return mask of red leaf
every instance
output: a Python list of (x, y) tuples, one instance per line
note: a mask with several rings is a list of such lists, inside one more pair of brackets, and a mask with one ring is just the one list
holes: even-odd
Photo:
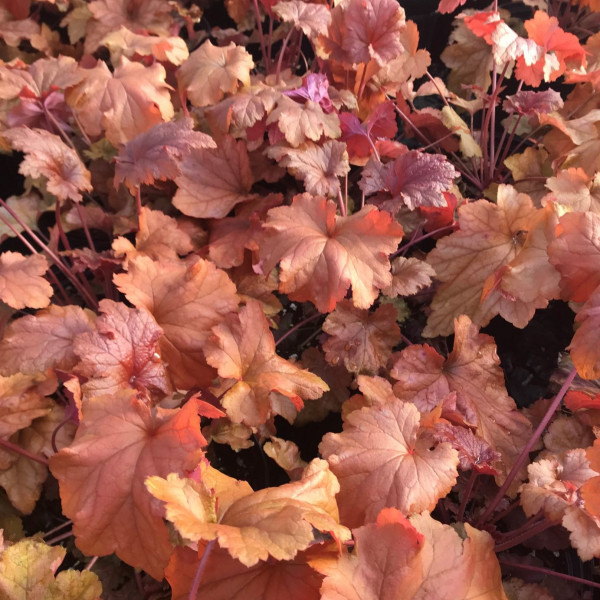
[(115, 394), (120, 390), (132, 388), (142, 391), (146, 390), (160, 399), (172, 390), (158, 350), (158, 341), (162, 334), (162, 330), (147, 311), (136, 309), (132, 309), (123, 304), (104, 299), (100, 303), (101, 314), (96, 321), (96, 331), (82, 334), (75, 339), (75, 352), (82, 358), (75, 370), (78, 374), (88, 378), (82, 387), (87, 397), (97, 396), (105, 394)]
[(124, 180), (134, 195), (135, 189), (142, 184), (152, 184), (156, 180), (174, 179), (181, 171), (179, 162), (195, 148), (217, 147), (215, 143), (210, 136), (193, 130), (193, 122), (191, 118), (186, 118), (178, 121), (172, 121), (157, 124), (146, 132), (142, 133), (126, 144), (121, 150), (116, 160), (115, 175), (114, 181), (116, 186)]
[(393, 213), (397, 212), (403, 205), (412, 210), (418, 207), (428, 206), (433, 207), (443, 207), (447, 205), (443, 192), (449, 191), (453, 181), (459, 174), (448, 160), (442, 155), (425, 153), (413, 150), (396, 158), (393, 162), (379, 166), (381, 163), (372, 163), (372, 169), (375, 168), (376, 178), (366, 169), (363, 173), (363, 177), (359, 185), (367, 195), (382, 190), (388, 191), (393, 199), (381, 202), (381, 208)]

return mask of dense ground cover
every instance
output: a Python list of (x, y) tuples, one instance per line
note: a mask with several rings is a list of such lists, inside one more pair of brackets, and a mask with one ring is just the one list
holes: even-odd
[(0, 209), (0, 598), (330, 599), (594, 599), (600, 544), (600, 128), (600, 4), (595, 0), (482, 4), (449, 0), (427, 6), (393, 0), (192, 2), (181, 0), (0, 0), (0, 141), (4, 178)]

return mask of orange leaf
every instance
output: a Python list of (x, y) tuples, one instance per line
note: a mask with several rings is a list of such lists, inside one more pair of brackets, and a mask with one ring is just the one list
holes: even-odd
[(289, 172), (299, 179), (303, 180), (305, 189), (309, 194), (336, 197), (341, 192), (339, 178), (346, 176), (350, 169), (345, 144), (337, 141), (329, 140), (322, 145), (318, 145), (311, 142), (306, 142), (298, 148), (272, 147), (267, 151), (269, 156), (277, 159), (280, 166), (288, 168)]
[(250, 82), (250, 72), (254, 67), (254, 63), (250, 54), (242, 47), (232, 42), (227, 47), (216, 47), (208, 39), (196, 50), (189, 57), (178, 70), (177, 77), (180, 85), (185, 91), (192, 104), (199, 107), (213, 105), (220, 101), (226, 93), (232, 93), (237, 90), (239, 83), (248, 86)]
[(316, 569), (326, 576), (322, 588), (322, 600), (410, 600), (418, 590), (422, 581), (421, 569), (424, 538), (398, 510), (387, 507), (380, 512), (375, 523), (368, 524), (353, 531), (355, 544), (352, 554), (344, 553), (337, 561), (332, 558), (324, 560), (317, 557), (310, 562)]
[(197, 401), (191, 399), (180, 409), (151, 408), (137, 399), (133, 390), (124, 390), (112, 396), (104, 396), (88, 399), (83, 406), (83, 417), (72, 445), (56, 454), (50, 460), (51, 471), (58, 480), (64, 514), (74, 521), (73, 530), (78, 548), (86, 555), (107, 555), (114, 552), (128, 564), (141, 568), (157, 579), (161, 580), (172, 551), (168, 531), (152, 497), (143, 486), (148, 476), (163, 476), (175, 472), (181, 473), (194, 468), (202, 454), (201, 448), (207, 443), (200, 432)]
[(135, 247), (126, 237), (118, 237), (113, 242), (112, 247), (117, 256), (124, 254), (128, 260), (140, 254), (145, 255), (154, 260), (177, 260), (179, 255), (186, 255), (196, 248), (191, 235), (195, 231), (191, 228), (187, 228), (175, 219), (158, 210), (152, 210), (144, 206), (138, 218), (139, 228), (136, 234)]
[(590, 212), (575, 212), (562, 215), (556, 228), (556, 239), (547, 247), (550, 261), (560, 273), (561, 277), (560, 281), (561, 297), (566, 300), (572, 300), (576, 302), (584, 302), (588, 300), (593, 292), (600, 284), (600, 215)]
[(14, 309), (33, 308), (45, 308), (50, 304), (50, 300), (54, 293), (51, 285), (43, 276), (48, 270), (49, 266), (45, 257), (39, 254), (24, 256), (16, 252), (7, 251), (0, 254), (0, 299)]
[(0, 80), (2, 84), (2, 90), (0, 94), (3, 100), (12, 100), (18, 97), (20, 101), (8, 111), (6, 118), (7, 126), (14, 127), (26, 125), (33, 128), (38, 127), (49, 132), (54, 130), (53, 120), (59, 122), (68, 132), (69, 109), (65, 102), (62, 90), (79, 82), (82, 77), (78, 64), (72, 57), (59, 56), (55, 58), (47, 58), (39, 59), (29, 65), (21, 63), (0, 65)]
[(598, 333), (600, 326), (600, 288), (597, 288), (592, 294), (588, 300), (581, 308), (577, 314), (576, 318), (576, 322), (581, 324), (576, 331), (571, 343), (568, 348), (570, 351), (572, 360), (580, 377), (584, 379), (596, 379), (600, 378), (600, 347), (598, 343)]
[(141, 2), (129, 0), (95, 0), (88, 3), (88, 9), (94, 17), (88, 21), (84, 49), (86, 53), (93, 54), (103, 39), (108, 33), (119, 30), (123, 26), (134, 32), (149, 32), (159, 35), (168, 35), (173, 22), (171, 14), (171, 8), (166, 0), (145, 0)]
[[(113, 31), (102, 39), (102, 44), (109, 49), (112, 64), (118, 64), (122, 56), (132, 59), (135, 55), (152, 57), (161, 62), (169, 62), (174, 65), (180, 65), (188, 58), (189, 52), (185, 40), (178, 36), (153, 36), (134, 33), (124, 25)], [(146, 10), (149, 8), (146, 2)]]
[(393, 161), (385, 164), (374, 161), (364, 170), (359, 185), (365, 194), (369, 195), (381, 190), (391, 193), (392, 199), (378, 202), (381, 207), (390, 212), (395, 213), (406, 205), (410, 211), (420, 207), (446, 207), (447, 203), (444, 193), (449, 191), (454, 178), (458, 176), (458, 172), (442, 154), (430, 154), (413, 150), (401, 155)]
[(594, 461), (594, 448), (588, 448), (587, 452), (580, 447), (556, 454), (551, 454), (529, 465), (529, 482), (521, 487), (521, 502), (525, 512), (529, 517), (542, 510), (549, 520), (562, 522), (563, 527), (570, 531), (570, 541), (582, 560), (588, 560), (600, 555), (600, 527), (595, 512), (598, 508), (597, 498), (599, 477), (597, 471), (591, 468), (588, 453)]
[(208, 367), (204, 359), (203, 349), (212, 327), (222, 321), (227, 314), (235, 310), (238, 303), (235, 286), (225, 273), (209, 262), (195, 257), (187, 261), (154, 261), (144, 256), (139, 256), (129, 262), (128, 273), (114, 275), (115, 284), (136, 308), (144, 308), (150, 312), (165, 334), (160, 341), (161, 355), (177, 388), (189, 389), (196, 385), (209, 385), (214, 377), (214, 371)]
[[(495, 62), (501, 66), (520, 57), (528, 67), (544, 59), (544, 49), (532, 40), (523, 38), (508, 26), (498, 11), (489, 11), (487, 12), (479, 12), (473, 15), (464, 17), (464, 21), (468, 28), (476, 35), (484, 38), (486, 42), (492, 46), (492, 52)], [(551, 63), (545, 67), (548, 69), (556, 65)]]
[[(25, 456), (16, 453), (2, 452), (10, 455), (10, 465), (0, 471), (0, 487), (4, 488), (11, 504), (24, 514), (32, 513), (41, 495), (44, 483), (48, 476), (48, 467)], [(70, 444), (73, 438), (75, 426), (73, 422), (65, 423), (66, 410), (55, 404), (50, 412), (42, 417), (35, 419), (30, 426), (20, 430), (10, 438), (11, 442), (32, 454), (44, 457), (52, 456), (55, 452), (55, 448), (60, 449)]]
[(435, 274), (434, 269), (424, 261), (413, 257), (407, 258), (399, 256), (392, 263), (391, 274), (392, 272), (392, 282), (390, 286), (383, 289), (383, 293), (387, 296), (393, 297), (400, 296), (408, 296), (416, 294), (420, 290), (429, 286)]
[(215, 135), (230, 133), (236, 138), (246, 135), (246, 130), (262, 120), (266, 113), (271, 112), (280, 93), (273, 88), (259, 82), (256, 84), (239, 91), (234, 95), (224, 99), (220, 102), (206, 108), (206, 116)]
[(309, 140), (317, 142), (324, 136), (328, 138), (338, 138), (341, 134), (339, 118), (335, 112), (326, 113), (319, 103), (309, 99), (303, 104), (298, 102), (287, 96), (281, 96), (278, 101), (277, 106), (270, 114), (266, 121), (267, 125), (275, 123), (290, 145), (296, 147)]
[(581, 448), (575, 448), (559, 454), (549, 454), (544, 458), (531, 463), (528, 467), (529, 481), (521, 486), (520, 502), (527, 516), (532, 516), (542, 510), (550, 520), (561, 520), (569, 506), (576, 506), (580, 503), (578, 490), (589, 480), (598, 474), (590, 466), (585, 450)]
[(451, 34), (448, 45), (443, 51), (441, 57), (444, 63), (450, 70), (447, 80), (448, 89), (461, 94), (461, 84), (472, 85), (487, 90), (491, 82), (491, 73), (493, 65), (493, 59), (491, 49), (484, 39), (474, 34), (467, 26), (463, 20), (455, 21), (455, 28)]
[(412, 403), (394, 399), (382, 405), (369, 407), (354, 411), (347, 416), (342, 434), (330, 433), (325, 435), (319, 447), (321, 454), (328, 460), (331, 469), (340, 481), (341, 490), (338, 499), (341, 521), (348, 526), (356, 526), (375, 520), (380, 510), (385, 507), (395, 507), (407, 515), (425, 510), (432, 510), (440, 498), (444, 497), (456, 483), (457, 475), (458, 453), (444, 442), (432, 449), (433, 439), (425, 432), (419, 431), (420, 413)]
[(490, 475), (497, 475), (498, 471), (491, 465), (500, 458), (500, 454), (492, 449), (487, 442), (480, 437), (474, 434), (472, 430), (466, 427), (458, 426), (449, 423), (439, 422), (435, 424), (434, 435), (437, 440), (450, 443), (458, 452), (461, 470), (466, 470), (475, 469), (477, 472)]
[(508, 600), (503, 590), (501, 569), (494, 551), (494, 541), (489, 533), (475, 529), (466, 522), (463, 527), (441, 524), (426, 513), (410, 517), (411, 524), (425, 537), (422, 553), (422, 572), (423, 583), (411, 600), (472, 600), (476, 599), (495, 600)]
[(14, 148), (25, 152), (25, 159), (20, 163), (19, 172), (33, 178), (43, 177), (47, 179), (46, 186), (48, 190), (62, 201), (70, 199), (79, 203), (82, 199), (80, 191), (92, 191), (91, 175), (75, 151), (64, 143), (60, 137), (42, 129), (31, 129), (27, 127), (20, 127), (3, 131), (2, 135), (9, 140)]
[(402, 53), (404, 49), (400, 41), (400, 35), (405, 26), (405, 11), (395, 0), (352, 0), (338, 5), (332, 10), (332, 22), (329, 28), (328, 36), (320, 39), (333, 60), (342, 62), (349, 66), (359, 63), (368, 63), (373, 59), (378, 66), (383, 66)]
[(238, 140), (226, 135), (217, 147), (195, 148), (184, 156), (178, 167), (181, 173), (174, 178), (179, 188), (173, 198), (173, 205), (186, 215), (199, 218), (224, 218), (236, 204), (253, 199), (254, 195), (249, 192), (254, 182), (245, 141)]
[(76, 336), (92, 330), (95, 316), (91, 311), (75, 306), (62, 306), (50, 305), (47, 309), (40, 311), (35, 315), (29, 315), (13, 321), (6, 330), (0, 346), (0, 374), (7, 375), (20, 372), (26, 374), (44, 373), (49, 367), (69, 371), (79, 361), (72, 345)]
[(246, 249), (254, 251), (258, 249), (258, 243), (262, 229), (262, 223), (269, 209), (282, 204), (283, 198), (281, 194), (269, 194), (269, 195), (240, 205), (236, 210), (236, 215), (211, 221), (209, 255), (212, 261), (219, 267), (225, 269), (242, 265)]
[(431, 304), (431, 314), (424, 332), (427, 337), (451, 334), (452, 320), (462, 314), (468, 315), (478, 325), (484, 326), (497, 314), (519, 327), (524, 327), (532, 317), (536, 309), (544, 307), (558, 294), (558, 275), (548, 259), (546, 249), (554, 234), (553, 229), (556, 218), (551, 206), (537, 211), (527, 195), (518, 193), (512, 186), (500, 185), (497, 204), (484, 200), (462, 205), (459, 209), (459, 230), (437, 242), (436, 248), (429, 253), (427, 261), (435, 270), (442, 283)]
[(331, 14), (329, 8), (323, 5), (308, 3), (298, 0), (290, 0), (283, 2), (278, 2), (273, 8), (273, 12), (285, 22), (290, 22), (297, 28), (302, 30), (305, 35), (313, 39), (319, 34), (325, 34), (331, 21)]
[[(220, 474), (221, 489), (215, 489), (214, 470), (210, 467), (202, 467), (199, 483), (190, 479), (183, 480), (173, 473), (166, 480), (159, 477), (149, 477), (145, 484), (152, 494), (167, 503), (166, 508), (167, 517), (186, 538), (192, 541), (217, 539), (219, 546), (228, 550), (231, 556), (249, 568), (270, 556), (279, 560), (292, 560), (299, 551), (306, 549), (314, 540), (314, 529), (332, 534), (338, 542), (350, 539), (350, 532), (338, 523), (337, 510), (334, 497), (339, 488), (337, 481), (324, 460), (314, 459), (309, 465), (299, 481), (254, 492), (246, 484), (244, 489), (236, 490), (231, 502), (226, 500), (237, 481)], [(204, 510), (206, 506), (216, 506), (216, 514), (211, 516), (211, 510)]]
[(327, 360), (330, 364), (337, 365), (341, 359), (347, 370), (354, 373), (377, 373), (380, 368), (384, 367), (391, 354), (393, 347), (401, 340), (400, 329), (397, 324), (397, 309), (390, 304), (384, 304), (378, 307), (374, 313), (355, 308), (351, 302), (344, 300), (339, 303), (334, 311), (329, 314), (323, 325), (323, 330), (331, 336), (323, 345)]
[[(213, 547), (208, 557), (198, 591), (197, 600), (208, 598), (212, 600), (282, 600), (321, 600), (320, 589), (323, 578), (306, 562), (317, 553), (312, 548), (305, 552), (300, 552), (290, 561), (276, 561), (271, 559), (267, 562), (261, 561), (252, 567), (248, 567), (230, 556), (227, 551), (218, 547)], [(203, 558), (206, 546), (206, 542), (198, 542), (199, 552), (186, 547), (176, 548), (165, 574), (172, 589), (172, 600), (189, 600), (189, 593), (199, 562)]]
[[(582, 486), (581, 490), (581, 494), (584, 501), (586, 509), (595, 517), (600, 517), (600, 477), (593, 477)], [(590, 467), (600, 474), (600, 442), (596, 439), (593, 446), (586, 448), (586, 456), (589, 462)]]
[(451, 13), (459, 7), (465, 4), (466, 0), (440, 0), (438, 7), (438, 12), (445, 14)]
[(104, 130), (107, 139), (114, 145), (125, 144), (157, 124), (171, 119), (175, 113), (170, 96), (170, 86), (165, 82), (166, 74), (165, 68), (158, 62), (149, 67), (123, 58), (112, 74), (104, 62), (99, 61), (94, 68), (85, 70), (85, 79), (66, 93), (67, 102), (74, 108), (80, 122), (88, 135), (93, 137), (100, 136)]
[(587, 409), (600, 409), (600, 394), (592, 396), (582, 391), (574, 390), (569, 390), (565, 396), (564, 401), (564, 405), (569, 411), (574, 412)]
[(52, 407), (52, 401), (45, 397), (54, 390), (44, 390), (42, 384), (32, 377), (18, 373), (9, 377), (0, 377), (0, 437), (8, 438), (16, 432), (29, 426), (33, 420), (48, 414)]
[(546, 57), (542, 58), (532, 65), (528, 65), (522, 57), (518, 59), (514, 75), (528, 85), (536, 87), (540, 85), (542, 81), (553, 81), (566, 72), (567, 67), (578, 70), (586, 66), (586, 54), (577, 37), (571, 33), (565, 32), (559, 25), (558, 19), (541, 10), (536, 10), (533, 19), (525, 21), (524, 26), (528, 33), (530, 39), (543, 48), (546, 54), (551, 56), (557, 62), (549, 71), (547, 65), (548, 61)]
[(414, 345), (403, 350), (390, 373), (399, 382), (394, 385), (394, 392), (398, 397), (416, 404), (422, 412), (431, 410), (452, 392), (456, 393), (456, 407), (467, 423), (475, 427), (477, 435), (485, 440), (493, 449), (501, 454), (501, 461), (497, 461), (492, 465), (501, 473), (496, 479), (501, 483), (531, 436), (531, 425), (528, 419), (517, 411), (515, 403), (507, 394), (504, 381), (504, 373), (500, 367), (495, 344), (492, 337), (478, 332), (477, 327), (464, 315), (455, 321), (455, 338), (453, 350), (446, 361), (432, 347)]
[(222, 385), (227, 389), (221, 401), (231, 420), (255, 427), (264, 423), (274, 414), (282, 414), (271, 393), (275, 392), (290, 399), (292, 415), (283, 414), (287, 418), (295, 416), (294, 406), (298, 411), (303, 405), (302, 399), (312, 399), (320, 397), (329, 388), (320, 378), (305, 370), (300, 369), (276, 354), (274, 339), (269, 329), (268, 323), (260, 305), (257, 301), (249, 301), (247, 305), (241, 309), (238, 315), (232, 315), (219, 325), (213, 328), (213, 334), (204, 346), (207, 362), (216, 368), (220, 376), (226, 380)]
[(349, 217), (337, 217), (335, 203), (324, 198), (303, 194), (295, 197), (291, 207), (279, 207), (269, 210), (266, 226), (267, 234), (259, 249), (267, 273), (280, 261), (280, 291), (299, 301), (311, 300), (320, 312), (330, 312), (345, 295), (351, 284), (353, 304), (359, 308), (369, 308), (376, 298), (380, 289), (387, 287), (392, 282), (388, 255), (395, 251), (403, 233), (402, 228), (389, 214), (371, 207), (365, 207)]
[(294, 420), (294, 426), (301, 427), (306, 424), (321, 421), (331, 412), (339, 412), (341, 408), (349, 397), (348, 387), (352, 384), (353, 377), (342, 365), (334, 366), (327, 363), (323, 354), (318, 348), (309, 347), (302, 353), (301, 364), (311, 372), (322, 378), (331, 389), (320, 398), (307, 403)]
[(345, 554), (339, 559), (317, 557), (310, 561), (311, 565), (326, 576), (322, 589), (322, 600), (444, 600), (471, 600), (478, 598), (489, 600), (507, 600), (502, 587), (501, 570), (494, 553), (494, 541), (487, 532), (479, 531), (466, 524), (460, 533), (453, 527), (437, 522), (426, 513), (415, 515), (408, 520), (394, 509), (389, 508), (381, 510), (376, 522), (354, 530), (356, 545), (352, 555)]

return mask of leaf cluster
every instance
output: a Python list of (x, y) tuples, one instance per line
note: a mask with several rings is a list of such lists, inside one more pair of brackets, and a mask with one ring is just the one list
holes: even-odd
[[(588, 587), (598, 587), (593, 561), (561, 588), (567, 556), (583, 563), (600, 558), (600, 35), (597, 0), (537, 2), (474, 10), (466, 0), (440, 0), (438, 13), (457, 13), (439, 65), (419, 43), (419, 30), (397, 0), (225, 0), (220, 22), (185, 0), (0, 0), (0, 149), (17, 155), (25, 190), (0, 202), (0, 598), (112, 598), (133, 596), (181, 599), (389, 600), (590, 598)], [(484, 329), (493, 320), (521, 330), (557, 301), (567, 303), (576, 315), (572, 341), (555, 360), (554, 387), (530, 406), (519, 406), (508, 392), (496, 342)], [(228, 452), (247, 462), (250, 450), (263, 461), (265, 481), (244, 478), (221, 458)], [(318, 431), (318, 453), (289, 432)], [(52, 510), (52, 494), (60, 498), (61, 513)]]

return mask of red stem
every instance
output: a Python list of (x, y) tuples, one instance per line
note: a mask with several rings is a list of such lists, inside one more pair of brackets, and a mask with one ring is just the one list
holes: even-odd
[(269, 17), (269, 22), (268, 43), (267, 56), (265, 60), (266, 73), (269, 75), (272, 58), (272, 48), (273, 26), (274, 21), (272, 17)]
[(48, 467), (49, 463), (48, 459), (42, 456), (34, 454), (7, 440), (0, 437), (0, 447), (3, 447), (5, 449), (28, 458), (45, 466)]
[(342, 196), (341, 189), (338, 192), (338, 202), (340, 210), (340, 213), (342, 217), (346, 217), (347, 213), (346, 205)]
[[(61, 270), (91, 307), (97, 309), (98, 304), (97, 300), (91, 292), (87, 290), (77, 278), (63, 262), (58, 255), (53, 252), (31, 229), (7, 204), (4, 200), (0, 198), (0, 206), (4, 207), (7, 211), (23, 229), (43, 251), (47, 253), (57, 266)], [(27, 245), (34, 253), (37, 253), (28, 242)]]
[(71, 250), (71, 247), (64, 231), (61, 220), (60, 215), (60, 201), (58, 198), (56, 202), (55, 213), (55, 217), (56, 225), (59, 235), (61, 241), (63, 245), (66, 250)]
[(201, 579), (208, 563), (208, 559), (215, 545), (216, 541), (214, 539), (209, 542), (205, 548), (202, 558), (199, 563), (190, 589), (189, 596), (188, 595), (189, 600), (196, 600), (197, 595)]
[(474, 469), (472, 469), (463, 497), (457, 516), (457, 521), (461, 523), (464, 519), (464, 514), (468, 503), (470, 499), (474, 484), (477, 477), (479, 473)]
[(552, 521), (544, 520), (525, 530), (519, 535), (517, 535), (495, 546), (495, 551), (496, 553), (504, 551), (516, 546), (547, 529), (548, 529), (558, 524), (557, 522)]
[(530, 439), (521, 452), (503, 484), (478, 522), (480, 525), (486, 522), (516, 477), (522, 466), (529, 457), (529, 453), (537, 441), (544, 431), (547, 425), (558, 408), (577, 374), (576, 368), (573, 368), (541, 421)]
[(142, 212), (142, 208), (141, 193), (140, 186), (137, 186), (136, 191), (136, 208), (138, 215), (138, 231), (139, 229), (139, 221), (141, 218)]
[(503, 543), (512, 538), (526, 531), (546, 518), (543, 512), (539, 512), (527, 519), (517, 528), (504, 533), (500, 533), (496, 541), (499, 543)]
[(267, 54), (264, 37), (262, 29), (262, 23), (260, 17), (260, 12), (258, 4), (258, 0), (253, 0), (253, 4), (256, 22), (257, 30), (259, 37), (262, 55), (265, 63), (266, 74), (268, 75), (270, 72), (270, 62), (267, 57)]
[(367, 65), (363, 63), (363, 71), (361, 77), (357, 94), (357, 98), (360, 99), (366, 85), (366, 79)]
[(73, 536), (73, 532), (74, 531), (70, 530), (69, 531), (59, 535), (51, 539), (46, 541), (46, 544), (51, 545)]
[[(450, 154), (456, 162), (461, 174), (480, 190), (484, 190), (480, 180), (476, 179), (471, 173), (466, 165), (455, 152), (450, 152)], [(407, 115), (400, 110), (395, 104), (394, 106), (395, 110), (402, 119), (425, 141), (428, 146), (438, 145), (437, 141), (433, 142), (418, 129)]]
[(517, 499), (510, 503), (508, 507), (504, 510), (494, 516), (494, 518), (490, 520), (490, 524), (496, 523), (505, 517), (509, 514), (514, 510), (520, 506), (520, 498)]
[(412, 246), (436, 234), (453, 228), (453, 225), (448, 225), (431, 231), (418, 237), (412, 239), (399, 249), (396, 253), (392, 254), (390, 258), (393, 258), (400, 255), (404, 255), (406, 251)]
[(75, 203), (76, 209), (84, 230), (89, 247), (92, 251), (96, 252), (96, 249), (88, 227), (87, 222), (83, 208), (80, 203)]
[(563, 579), (591, 587), (600, 588), (600, 583), (593, 582), (588, 580), (554, 571), (546, 568), (508, 561), (503, 559), (498, 559), (499, 563), (503, 566), (510, 568), (522, 569), (523, 570), (541, 573), (549, 576)]
[(281, 69), (283, 61), (283, 57), (291, 36), (294, 30), (293, 26), (284, 39), (281, 47), (276, 70), (276, 83), (280, 82)]
[(311, 316), (304, 319), (286, 332), (276, 341), (275, 345), (276, 347), (283, 341), (292, 334), (292, 333), (306, 324), (322, 316), (319, 312), (316, 314)]
[(497, 165), (499, 168), (503, 164), (507, 156), (515, 136), (516, 131), (519, 124), (522, 119), (522, 115), (519, 115), (515, 121), (515, 123), (510, 133), (509, 137), (503, 150)]
[(44, 538), (48, 537), (66, 527), (72, 525), (72, 520), (67, 520), (61, 524), (44, 534)]
[(87, 570), (85, 571), (91, 570), (94, 565), (97, 561), (99, 557), (100, 556), (94, 556), (86, 566), (83, 570)]

